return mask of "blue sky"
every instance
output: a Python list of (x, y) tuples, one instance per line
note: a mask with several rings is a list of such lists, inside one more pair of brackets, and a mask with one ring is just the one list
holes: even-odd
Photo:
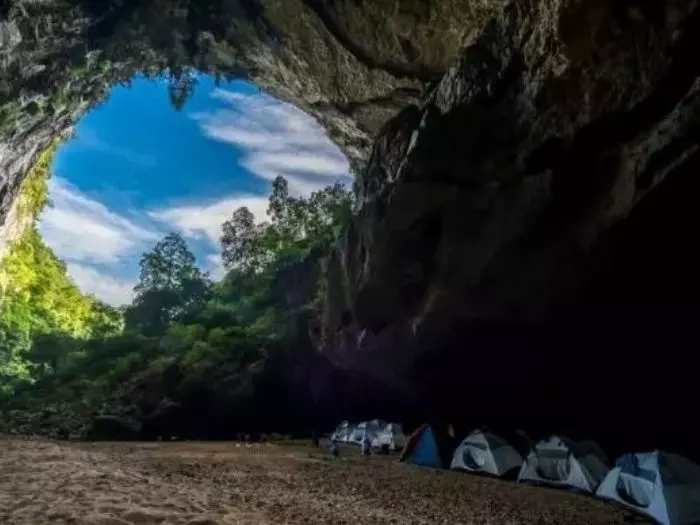
[(69, 274), (81, 289), (117, 306), (130, 301), (138, 273), (138, 258), (171, 230), (183, 234), (201, 265), (215, 277), (221, 275), (218, 250), (221, 223), (239, 206), (247, 205), (260, 220), (264, 220), (270, 181), (280, 174), (288, 178), (293, 193), (304, 195), (337, 180), (348, 180), (349, 164), (316, 121), (291, 105), (282, 103), (244, 82), (222, 83), (217, 87), (209, 77), (201, 77), (194, 96), (180, 113), (170, 107), (164, 81), (135, 80), (131, 88), (115, 87), (109, 100), (77, 123), (74, 137), (62, 145), (56, 157), (49, 191), (54, 205), (43, 213), (39, 227), (47, 243), (67, 264)]

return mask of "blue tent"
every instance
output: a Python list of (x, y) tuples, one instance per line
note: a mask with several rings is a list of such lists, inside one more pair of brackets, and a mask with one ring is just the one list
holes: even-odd
[(435, 433), (431, 427), (427, 425), (423, 425), (410, 437), (405, 447), (401, 457), (401, 461), (411, 464), (428, 467), (438, 468), (442, 468), (444, 464), (443, 454), (437, 441)]

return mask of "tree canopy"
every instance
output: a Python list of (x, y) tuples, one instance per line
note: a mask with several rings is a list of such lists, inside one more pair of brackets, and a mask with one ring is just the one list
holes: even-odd
[(175, 233), (171, 233), (158, 242), (152, 251), (142, 255), (140, 262), (140, 277), (135, 289), (136, 295), (132, 305), (125, 310), (125, 317), (128, 329), (134, 329), (142, 332), (146, 335), (161, 335), (169, 325), (190, 309), (201, 306), (206, 300), (211, 285), (206, 274), (202, 273), (195, 263), (195, 258), (182, 237)]
[[(260, 368), (282, 345), (287, 313), (272, 289), (278, 271), (293, 263), (302, 261), (319, 248), (327, 248), (346, 223), (351, 209), (351, 193), (339, 183), (304, 198), (290, 195), (287, 182), (281, 177), (273, 181), (267, 220), (258, 223), (247, 208), (238, 208), (222, 226), (222, 262), (228, 272), (220, 282), (213, 282), (199, 267), (185, 240), (177, 233), (169, 233), (140, 258), (140, 273), (132, 303), (120, 311), (81, 293), (67, 275), (65, 264), (45, 245), (34, 224), (30, 225), (2, 262), (2, 303), (0, 307), (0, 419), (9, 430), (55, 435), (86, 435), (96, 414), (113, 413), (137, 417), (126, 393), (137, 383), (163, 404), (168, 398), (180, 399), (188, 392), (205, 392), (213, 388), (244, 389), (254, 371)], [(45, 188), (54, 148), (39, 162), (21, 192), (32, 204), (26, 208), (32, 222), (48, 202)]]
[(232, 217), (222, 225), (223, 234), (221, 238), (223, 263), (227, 269), (248, 272), (259, 272), (272, 263), (299, 260), (308, 255), (313, 248), (328, 246), (339, 233), (340, 229), (346, 224), (351, 212), (352, 200), (351, 194), (340, 182), (313, 193), (309, 198), (290, 196), (288, 182), (282, 177), (278, 177), (273, 181), (267, 214), (270, 220), (256, 224), (252, 212), (244, 206), (234, 211)]

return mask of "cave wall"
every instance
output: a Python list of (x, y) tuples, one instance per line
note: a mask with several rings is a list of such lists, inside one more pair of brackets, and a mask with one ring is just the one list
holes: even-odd
[[(386, 399), (407, 400), (417, 412), (465, 427), (483, 421), (521, 426), (535, 433), (564, 430), (601, 438), (618, 449), (637, 443), (682, 446), (700, 437), (691, 420), (670, 408), (695, 397), (695, 333), (697, 288), (693, 201), (698, 154), (700, 11), (697, 0), (509, 0), (424, 2), (416, 0), (245, 0), (171, 1), (11, 0), (0, 7), (0, 220), (7, 218), (23, 175), (52, 137), (64, 132), (114, 84), (145, 68), (190, 67), (229, 78), (245, 78), (315, 116), (350, 159), (356, 174), (357, 207), (350, 228), (320, 264), (326, 291), (324, 311), (310, 325), (311, 362), (295, 355), (301, 384), (344, 384), (332, 394), (317, 386), (311, 397), (339, 411), (350, 410), (343, 402), (381, 384)], [(653, 416), (654, 425), (635, 425), (634, 412)]]
[(512, 2), (492, 17), (418, 106), (406, 109), (380, 131), (367, 167), (359, 177), (359, 204), (352, 227), (331, 256), (322, 349), (338, 365), (404, 382), (431, 407), (435, 418), (464, 424), (519, 425), (536, 435), (559, 430), (598, 439), (617, 451), (638, 446), (670, 446), (698, 456), (699, 429), (693, 420), (678, 410), (679, 404), (697, 398), (696, 319), (697, 275), (694, 268), (692, 174), (697, 168), (699, 92), (697, 53), (700, 18), (696, 2)]

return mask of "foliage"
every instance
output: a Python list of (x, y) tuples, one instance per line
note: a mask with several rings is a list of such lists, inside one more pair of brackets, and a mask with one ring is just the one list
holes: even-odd
[(0, 265), (0, 396), (10, 395), (18, 385), (35, 379), (55, 370), (67, 359), (73, 341), (112, 336), (120, 332), (122, 323), (120, 313), (92, 297), (84, 295), (68, 277), (65, 264), (46, 246), (33, 223), (48, 203), (47, 186), (52, 161), (57, 147), (55, 142), (40, 157), (23, 182), (18, 195), (18, 222), (30, 224), (10, 248)]
[(120, 313), (80, 294), (65, 276), (65, 266), (44, 246), (35, 228), (29, 229), (23, 241), (14, 247), (6, 265), (7, 283), (13, 292), (0, 313), (0, 345), (0, 374), (13, 378), (13, 389), (5, 388), (6, 404), (0, 403), (0, 419), (14, 430), (55, 435), (86, 435), (93, 415), (102, 412), (123, 415), (145, 410), (131, 396), (147, 391), (157, 399), (182, 396), (221, 385), (242, 389), (253, 369), (280, 348), (285, 309), (274, 292), (277, 273), (290, 262), (303, 259), (314, 250), (328, 246), (350, 215), (350, 193), (339, 184), (318, 192), (307, 199), (290, 196), (285, 179), (276, 179), (269, 202), (269, 221), (257, 225), (248, 210), (238, 209), (223, 227), (224, 258), (230, 270), (221, 282), (213, 283), (198, 267), (184, 239), (173, 232), (160, 241), (140, 259), (140, 276), (133, 302), (124, 311), (124, 331), (120, 331)]
[(178, 234), (172, 233), (157, 243), (152, 251), (144, 254), (140, 261), (140, 280), (135, 288), (136, 296), (133, 303), (125, 312), (126, 328), (138, 330), (147, 335), (162, 335), (169, 325), (189, 310), (204, 303), (209, 293), (210, 284), (206, 275), (201, 272), (195, 263), (195, 258), (182, 238)]
[[(56, 370), (59, 361), (68, 357), (61, 354), (62, 350), (47, 348), (46, 339), (48, 334), (79, 340), (107, 337), (121, 331), (121, 317), (118, 312), (94, 298), (83, 295), (66, 274), (66, 267), (44, 243), (36, 228), (32, 225), (13, 246), (2, 263), (1, 273), (3, 282), (0, 310), (0, 378), (5, 384), (5, 391), (10, 390), (8, 384), (31, 380), (33, 375), (41, 376), (48, 370)], [(66, 343), (62, 343), (60, 348), (67, 349)]]
[(3, 262), (3, 270), (5, 282), (2, 307), (4, 320), (15, 321), (31, 333), (60, 331), (77, 337), (92, 337), (92, 321), (98, 310), (103, 310), (102, 306), (97, 307), (94, 299), (85, 297), (67, 276), (65, 266), (45, 244), (36, 228), (32, 225), (13, 246)]
[(171, 289), (180, 290), (190, 281), (204, 278), (195, 263), (195, 257), (188, 248), (183, 238), (175, 233), (171, 233), (157, 243), (152, 251), (144, 254), (140, 261), (140, 280), (134, 291), (141, 293), (150, 290), (167, 290)]
[(25, 178), (22, 184), (18, 198), (19, 211), (21, 216), (36, 219), (44, 209), (50, 203), (48, 195), (48, 181), (50, 177), (50, 167), (60, 142), (56, 140), (39, 158)]
[(224, 223), (221, 241), (223, 263), (227, 268), (245, 272), (260, 272), (271, 264), (297, 261), (303, 259), (314, 249), (328, 246), (338, 235), (340, 229), (346, 224), (351, 212), (352, 197), (350, 192), (342, 184), (338, 183), (316, 192), (308, 198), (290, 196), (287, 180), (279, 176), (273, 183), (268, 210), (269, 222), (255, 224), (253, 214), (245, 207), (237, 209), (230, 220)]

